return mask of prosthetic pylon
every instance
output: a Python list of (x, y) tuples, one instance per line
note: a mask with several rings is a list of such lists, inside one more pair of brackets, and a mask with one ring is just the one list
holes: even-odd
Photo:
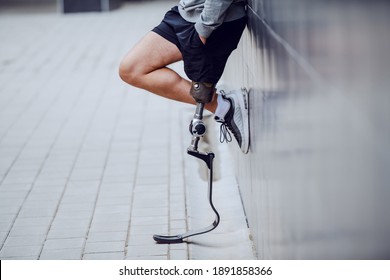
[(212, 209), (215, 214), (215, 219), (211, 225), (207, 227), (201, 229), (195, 230), (190, 230), (187, 232), (181, 234), (169, 236), (159, 235), (154, 235), (153, 238), (157, 243), (162, 243), (166, 244), (175, 243), (181, 243), (184, 241), (183, 239), (193, 236), (203, 234), (211, 231), (215, 229), (218, 225), (220, 221), (220, 216), (213, 204), (212, 199), (213, 168), (213, 160), (215, 156), (213, 152), (206, 153), (198, 151), (198, 145), (200, 138), (206, 133), (206, 128), (202, 120), (203, 118), (204, 103), (199, 103), (198, 101), (196, 108), (195, 114), (193, 119), (190, 124), (190, 131), (192, 135), (191, 143), (187, 150), (188, 154), (204, 161), (209, 169), (208, 192), (208, 197), (209, 203)]

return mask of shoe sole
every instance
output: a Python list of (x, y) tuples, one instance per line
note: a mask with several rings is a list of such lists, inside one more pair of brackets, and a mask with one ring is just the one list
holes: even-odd
[(250, 140), (249, 121), (249, 93), (246, 88), (242, 88), (241, 90), (243, 98), (243, 100), (240, 99), (240, 107), (245, 109), (241, 111), (245, 113), (242, 117), (243, 119), (243, 124), (244, 134), (248, 137), (245, 137), (246, 141), (243, 141), (241, 149), (244, 154), (247, 154), (249, 151)]

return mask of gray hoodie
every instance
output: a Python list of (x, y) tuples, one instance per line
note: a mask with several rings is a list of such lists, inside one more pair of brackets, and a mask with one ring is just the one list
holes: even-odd
[(213, 31), (224, 22), (231, 21), (244, 17), (246, 15), (245, 8), (245, 0), (180, 0), (179, 5), (179, 11), (182, 17), (187, 21), (195, 23), (195, 28), (200, 35), (206, 38), (208, 38)]

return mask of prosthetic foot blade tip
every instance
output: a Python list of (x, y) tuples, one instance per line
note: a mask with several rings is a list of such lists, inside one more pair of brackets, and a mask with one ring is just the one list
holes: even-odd
[(172, 236), (154, 235), (153, 234), (153, 238), (157, 243), (164, 244), (180, 243), (184, 242), (183, 239), (184, 238), (180, 235)]

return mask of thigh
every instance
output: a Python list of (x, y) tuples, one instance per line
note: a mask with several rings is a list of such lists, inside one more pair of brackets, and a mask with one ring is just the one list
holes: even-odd
[(161, 36), (156, 33), (151, 31), (134, 46), (127, 54), (122, 61), (122, 66), (128, 67), (137, 72), (141, 74), (146, 74), (158, 69), (162, 68), (168, 65), (178, 61), (182, 60), (182, 55), (177, 46)]

